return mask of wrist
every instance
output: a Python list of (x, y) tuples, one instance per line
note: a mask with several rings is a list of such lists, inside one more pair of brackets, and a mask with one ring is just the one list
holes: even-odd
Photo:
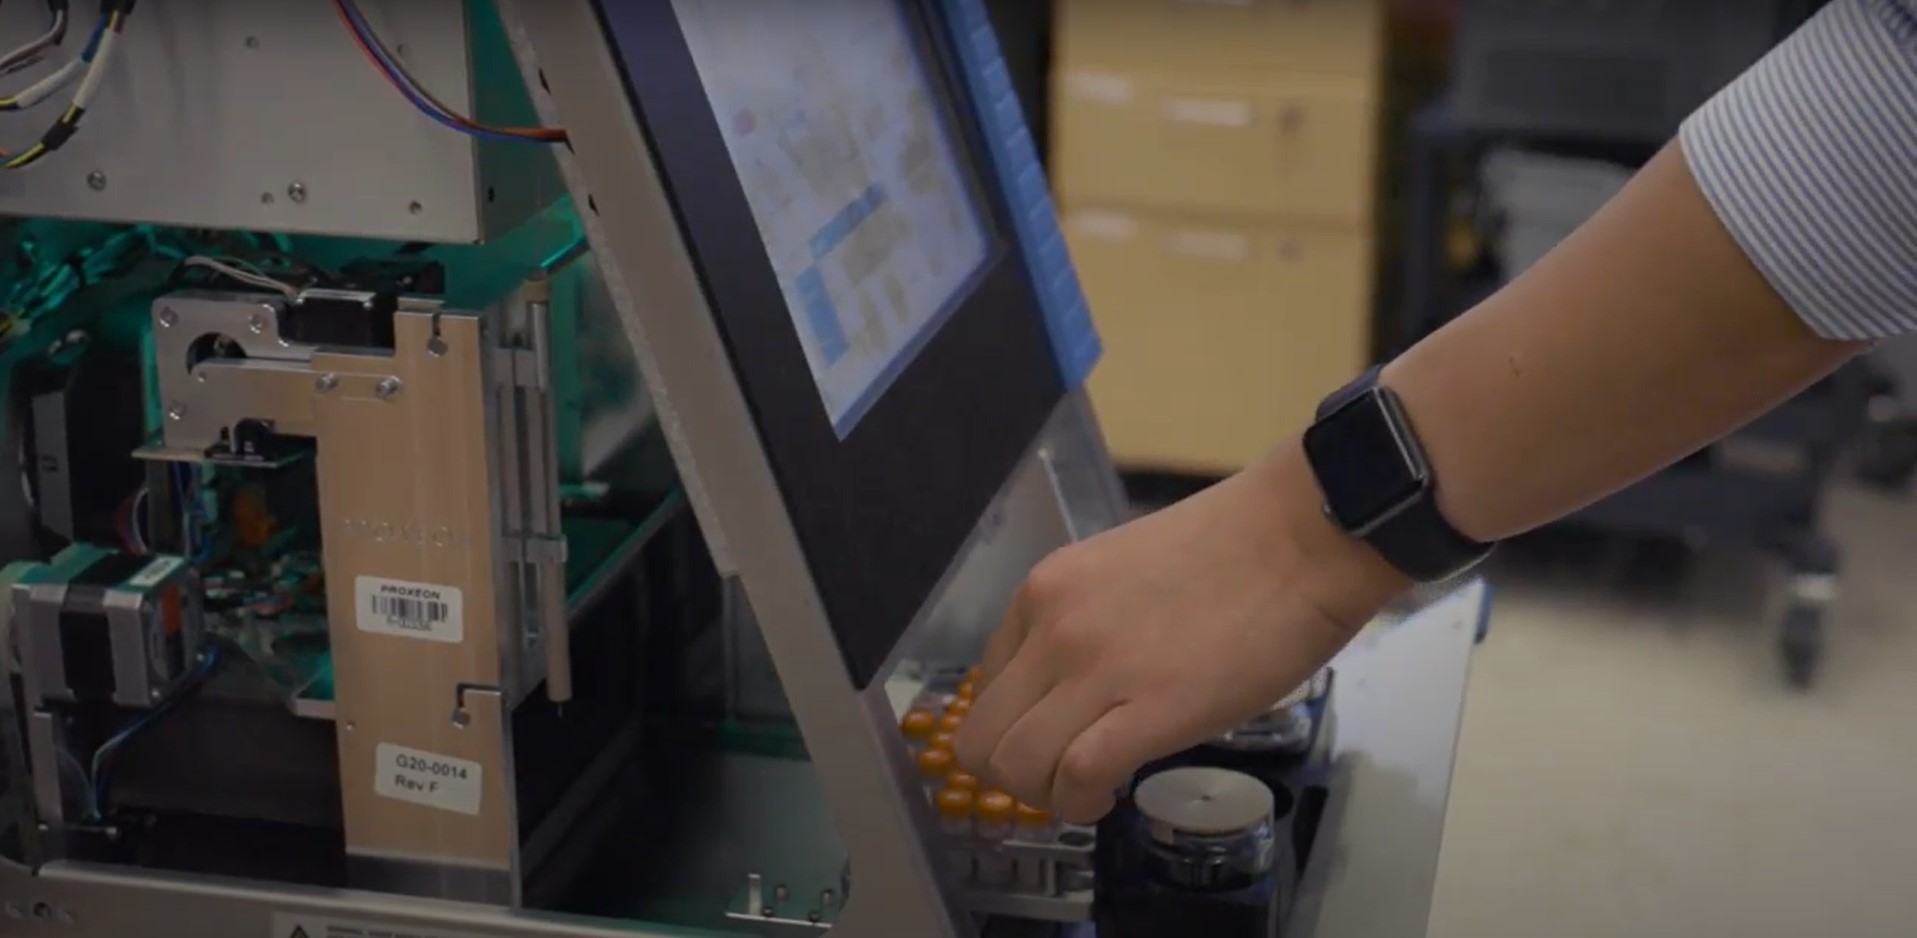
[(1282, 444), (1245, 472), (1264, 494), (1264, 503), (1269, 509), (1273, 535), (1287, 555), (1295, 572), (1292, 584), (1312, 605), (1351, 631), (1361, 627), (1392, 600), (1414, 584), (1368, 544), (1337, 527), (1325, 513), (1323, 498), (1299, 438), (1293, 437)]

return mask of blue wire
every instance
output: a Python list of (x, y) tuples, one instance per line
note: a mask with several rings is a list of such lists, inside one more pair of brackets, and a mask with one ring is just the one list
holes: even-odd
[(372, 28), (354, 3), (340, 4), (355, 32), (376, 61), (389, 82), (420, 111), (443, 126), (458, 132), (481, 139), (509, 142), (540, 141), (537, 137), (509, 134), (460, 123), (428, 101), (407, 78), (404, 72), (375, 38)]
[(104, 802), (106, 793), (110, 790), (112, 762), (120, 749), (164, 716), (191, 691), (207, 680), (218, 667), (223, 656), (222, 648), (212, 644), (204, 654), (199, 664), (175, 690), (172, 694), (138, 717), (101, 745), (92, 758), (90, 781), (93, 811), (96, 819), (104, 816)]

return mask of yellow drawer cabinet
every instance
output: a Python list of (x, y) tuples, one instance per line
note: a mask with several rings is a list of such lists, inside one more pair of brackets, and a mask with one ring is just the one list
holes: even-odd
[(1068, 240), (1107, 351), (1089, 386), (1115, 457), (1130, 467), (1201, 473), (1229, 473), (1257, 457), (1284, 433), (1304, 427), (1319, 400), (1365, 367), (1370, 343), (1372, 240), (1357, 229), (1327, 229), (1268, 222), (1245, 223), (1141, 211), (1078, 207), (1064, 214)]
[(1374, 84), (1356, 79), (1298, 75), (1249, 85), (1138, 76), (1081, 66), (1062, 66), (1054, 72), (1053, 166), (1058, 194), (1065, 203), (1108, 202), (1190, 210), (1282, 215), (1298, 220), (1368, 224), (1373, 206), (1377, 113)]
[(1240, 78), (1269, 74), (1290, 75), (1301, 73), (1369, 77), (1377, 73), (1385, 18), (1385, 0), (1063, 0), (1058, 5), (1059, 59), (1064, 62), (1096, 62), (1125, 68), (1192, 77), (1218, 75)]

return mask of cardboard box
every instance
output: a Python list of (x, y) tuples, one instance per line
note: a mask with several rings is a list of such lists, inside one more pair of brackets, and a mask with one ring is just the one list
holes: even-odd
[(1192, 211), (1279, 215), (1331, 223), (1370, 224), (1374, 206), (1379, 110), (1374, 84), (1359, 79), (1295, 76), (1247, 82), (1169, 78), (1068, 65), (1055, 71), (1053, 103), (1053, 173), (1061, 200), (1080, 204), (1113, 203)]
[(1386, 10), (1384, 0), (1062, 0), (1058, 5), (1058, 58), (1064, 62), (1195, 78), (1207, 76), (1241, 79), (1258, 76), (1316, 74), (1372, 79), (1379, 73)]
[(1221, 475), (1245, 466), (1285, 434), (1304, 428), (1320, 400), (1368, 365), (1371, 332), (1373, 245), (1367, 230), (1259, 222), (1250, 224), (1192, 216), (1100, 207), (1071, 207), (1064, 213), (1068, 241), (1107, 353), (1088, 383), (1114, 456), (1123, 466)]

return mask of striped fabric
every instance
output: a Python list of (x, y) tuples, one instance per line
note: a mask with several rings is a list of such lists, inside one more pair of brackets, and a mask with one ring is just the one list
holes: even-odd
[(1917, 0), (1835, 0), (1794, 35), (1691, 116), (1680, 129), (1680, 143), (1702, 190), (1736, 240), (1779, 294), (1820, 336), (1867, 340), (1917, 331)]

